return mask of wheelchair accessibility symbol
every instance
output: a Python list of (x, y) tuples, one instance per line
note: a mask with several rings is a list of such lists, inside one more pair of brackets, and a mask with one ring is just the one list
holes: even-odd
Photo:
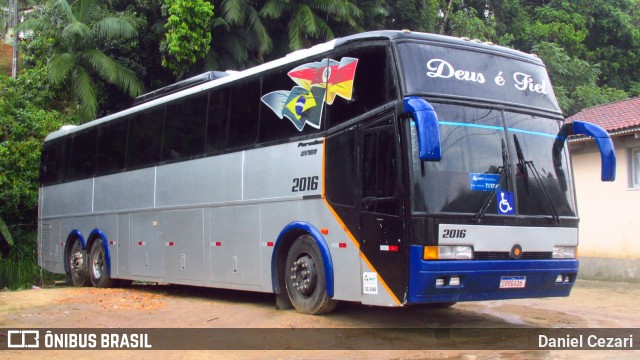
[(504, 191), (500, 191), (500, 192), (496, 194), (496, 201), (498, 209), (498, 214), (507, 215), (515, 215), (514, 202), (514, 196), (513, 192)]

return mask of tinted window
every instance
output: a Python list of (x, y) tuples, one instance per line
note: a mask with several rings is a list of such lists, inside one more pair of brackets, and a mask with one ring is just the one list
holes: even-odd
[(514, 172), (515, 171), (519, 213), (526, 215), (550, 215), (551, 211), (548, 201), (552, 202), (559, 215), (575, 216), (572, 193), (569, 189), (570, 179), (566, 178), (572, 174), (566, 170), (570, 167), (567, 151), (556, 153), (552, 151), (561, 123), (557, 121), (535, 116), (506, 112), (505, 116), (509, 127), (509, 133), (512, 156), (515, 163)]
[(391, 197), (396, 195), (396, 172), (395, 145), (393, 131), (390, 127), (384, 130), (364, 134), (364, 138), (363, 153), (364, 157), (363, 170), (363, 197), (372, 197), (376, 198), (385, 197)]
[(357, 173), (356, 158), (357, 160), (355, 129), (350, 129), (327, 139), (326, 148), (326, 169), (327, 173), (326, 180), (326, 189), (328, 200), (335, 204), (350, 205), (354, 205), (357, 193)]
[[(265, 98), (271, 98), (271, 101), (267, 100), (261, 101), (260, 124), (260, 132), (259, 139), (261, 143), (315, 133), (322, 127), (322, 111), (324, 107), (324, 86), (313, 87), (309, 89), (300, 86), (289, 76), (289, 72), (301, 66), (312, 66), (318, 63), (310, 60), (303, 64), (291, 65), (284, 69), (263, 77), (262, 94)], [(285, 115), (276, 113), (286, 108), (290, 110)]]
[(167, 106), (166, 111), (163, 146), (163, 160), (184, 159), (196, 155), (201, 155), (204, 150), (205, 134), (207, 111), (207, 94), (189, 98), (172, 103)]
[(386, 47), (381, 46), (375, 47), (356, 49), (344, 52), (334, 58), (338, 62), (344, 57), (354, 58), (358, 60), (355, 73), (353, 80), (352, 100), (347, 100), (342, 97), (337, 96), (332, 104), (327, 106), (327, 118), (328, 126), (332, 127), (378, 107), (392, 100), (395, 96), (395, 90), (393, 74), (393, 64), (389, 62)]
[(89, 177), (93, 176), (95, 168), (96, 145), (97, 139), (97, 129), (92, 129), (76, 133), (69, 137), (71, 146), (70, 150), (67, 154), (68, 158), (66, 179), (70, 181)]
[(102, 175), (123, 170), (125, 163), (128, 125), (128, 118), (125, 118), (101, 125), (99, 129), (97, 154), (96, 161), (96, 175)]
[(230, 88), (229, 121), (227, 129), (228, 141), (228, 148), (235, 148), (253, 144), (256, 142), (257, 138), (259, 119), (260, 93), (260, 79), (241, 81)]
[(225, 150), (227, 147), (227, 135), (229, 112), (229, 88), (225, 88), (223, 89), (214, 89), (209, 94), (209, 105), (207, 125), (206, 136), (206, 153), (209, 154)]
[(366, 210), (375, 212), (392, 214), (397, 212), (397, 186), (398, 166), (396, 154), (396, 149), (395, 132), (392, 126), (388, 126), (379, 127), (372, 129), (368, 129), (363, 132), (363, 144), (362, 149), (363, 155), (362, 182), (363, 180), (362, 195), (363, 199), (368, 199), (371, 201), (365, 203)]
[[(421, 162), (417, 153), (417, 135), (415, 126), (410, 126), (412, 152), (411, 156), (414, 179), (413, 189), (415, 198), (414, 210), (436, 213), (441, 212), (456, 212), (477, 213), (498, 182), (500, 170), (508, 160), (502, 113), (497, 110), (473, 108), (432, 103), (437, 113), (440, 124), (440, 131), (442, 160), (438, 162)], [(500, 185), (503, 190), (513, 191), (508, 185), (509, 176), (504, 176)], [(496, 202), (492, 200), (491, 208), (497, 213)]]
[(161, 158), (161, 147), (163, 126), (164, 114), (164, 106), (144, 112), (130, 119), (127, 158), (127, 168), (133, 168), (151, 165), (157, 163)]
[(61, 165), (62, 156), (59, 156), (59, 141), (49, 141), (43, 145), (40, 169), (40, 180), (41, 184), (46, 185), (54, 183), (59, 180), (59, 169)]

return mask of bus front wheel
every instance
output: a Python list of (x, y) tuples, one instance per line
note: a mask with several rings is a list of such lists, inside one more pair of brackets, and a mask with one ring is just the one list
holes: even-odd
[(83, 250), (81, 242), (79, 240), (75, 240), (69, 253), (68, 262), (69, 275), (74, 286), (79, 287), (92, 285), (88, 275), (88, 259), (87, 252)]
[(107, 273), (107, 261), (105, 251), (101, 241), (97, 240), (92, 244), (89, 259), (89, 270), (91, 281), (94, 287), (103, 288), (113, 287), (115, 284), (115, 280), (110, 277)]
[(308, 235), (302, 235), (293, 244), (289, 250), (286, 261), (285, 276), (287, 292), (291, 302), (298, 312), (306, 314), (317, 315), (331, 312), (336, 307), (337, 301), (328, 297), (326, 290), (326, 283), (325, 270), (321, 254), (313, 238)]

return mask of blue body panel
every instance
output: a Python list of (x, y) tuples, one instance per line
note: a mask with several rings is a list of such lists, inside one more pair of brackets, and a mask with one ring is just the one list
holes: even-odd
[[(524, 298), (568, 296), (575, 281), (578, 269), (578, 260), (573, 259), (549, 260), (423, 260), (423, 246), (415, 245), (410, 248), (410, 263), (409, 286), (407, 298), (407, 304), (491, 300)], [(526, 287), (522, 289), (499, 289), (499, 283), (502, 276), (508, 277), (526, 276)], [(452, 287), (446, 286), (436, 288), (435, 284), (438, 277), (453, 276), (461, 277), (461, 286)], [(555, 280), (558, 274), (570, 275), (571, 281), (567, 283), (556, 284)]]

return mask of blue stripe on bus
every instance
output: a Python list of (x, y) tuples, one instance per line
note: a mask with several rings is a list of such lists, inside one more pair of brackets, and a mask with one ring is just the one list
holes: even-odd
[(111, 276), (111, 261), (107, 238), (105, 234), (100, 230), (96, 228), (91, 233), (89, 237), (89, 239), (91, 239), (95, 237), (99, 237), (102, 241), (103, 247), (105, 253), (106, 271), (107, 276)]
[[(477, 128), (504, 131), (504, 127), (498, 126), (487, 125), (468, 123), (447, 121), (439, 121), (439, 125), (453, 126), (457, 126)], [(529, 135), (541, 136), (555, 139), (557, 138), (563, 140), (566, 138), (551, 134), (515, 128), (508, 128), (509, 132), (521, 133)]]
[(272, 279), (274, 291), (276, 290), (277, 278), (277, 250), (282, 240), (289, 231), (296, 230), (301, 230), (306, 232), (313, 237), (320, 251), (324, 263), (326, 286), (326, 291), (329, 298), (333, 298), (334, 294), (334, 271), (329, 248), (324, 238), (318, 229), (309, 223), (303, 222), (291, 222), (282, 229), (274, 245), (271, 268), (272, 270)]

